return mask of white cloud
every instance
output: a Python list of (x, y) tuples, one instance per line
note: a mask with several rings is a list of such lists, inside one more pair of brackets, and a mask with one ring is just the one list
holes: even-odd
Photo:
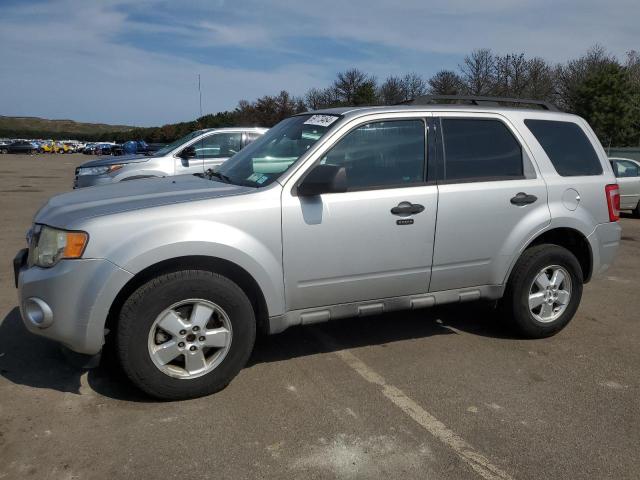
[[(453, 65), (474, 48), (488, 47), (500, 52), (520, 51), (558, 62), (581, 54), (596, 42), (620, 57), (630, 48), (639, 49), (637, 19), (640, 13), (640, 3), (636, 0), (558, 2), (550, 0), (477, 0), (378, 2), (367, 0), (325, 0), (321, 2), (292, 2), (285, 0), (236, 2), (208, 1), (168, 4), (154, 0), (90, 2), (82, 0), (63, 0), (49, 3), (25, 3), (3, 8), (0, 24), (0, 114), (38, 115), (57, 118), (150, 125), (192, 119), (198, 113), (196, 74), (202, 74), (204, 110), (210, 112), (233, 108), (241, 97), (249, 99), (286, 89), (296, 94), (327, 84), (337, 71), (355, 65), (380, 76), (414, 70), (427, 75), (443, 66), (432, 59), (446, 58)], [(147, 50), (143, 44), (131, 43), (136, 33), (153, 33), (186, 48), (218, 47), (267, 52), (279, 59), (277, 68), (259, 68), (246, 63), (232, 69), (216, 63), (216, 58), (196, 60), (185, 58), (170, 47), (160, 53)], [(304, 37), (329, 39), (331, 47), (314, 51), (315, 59), (302, 50)], [(357, 44), (359, 53), (346, 54), (337, 42)], [(146, 21), (147, 14), (157, 21)], [(129, 43), (121, 42), (128, 35)]]

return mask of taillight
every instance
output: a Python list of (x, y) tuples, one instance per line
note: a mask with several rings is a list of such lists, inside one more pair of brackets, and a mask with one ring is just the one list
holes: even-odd
[(619, 186), (616, 184), (610, 184), (605, 186), (605, 191), (610, 221), (615, 222), (619, 220), (620, 214), (620, 201)]

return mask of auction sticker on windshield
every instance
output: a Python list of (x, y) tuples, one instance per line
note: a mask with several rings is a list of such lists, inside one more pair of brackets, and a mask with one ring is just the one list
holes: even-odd
[(340, 117), (331, 115), (314, 115), (304, 122), (305, 125), (314, 125), (318, 126), (327, 127), (336, 121)]

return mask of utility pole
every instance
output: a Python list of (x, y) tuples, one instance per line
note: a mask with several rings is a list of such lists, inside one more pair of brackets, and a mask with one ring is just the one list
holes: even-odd
[(199, 117), (202, 117), (202, 103), (201, 84), (201, 77), (199, 73), (198, 76), (198, 81), (199, 101), (199, 113), (200, 113)]

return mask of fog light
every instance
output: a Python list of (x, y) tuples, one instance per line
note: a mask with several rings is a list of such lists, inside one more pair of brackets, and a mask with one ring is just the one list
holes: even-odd
[(33, 325), (43, 329), (49, 327), (53, 322), (53, 312), (47, 303), (36, 297), (29, 297), (24, 304), (24, 314), (27, 320)]

